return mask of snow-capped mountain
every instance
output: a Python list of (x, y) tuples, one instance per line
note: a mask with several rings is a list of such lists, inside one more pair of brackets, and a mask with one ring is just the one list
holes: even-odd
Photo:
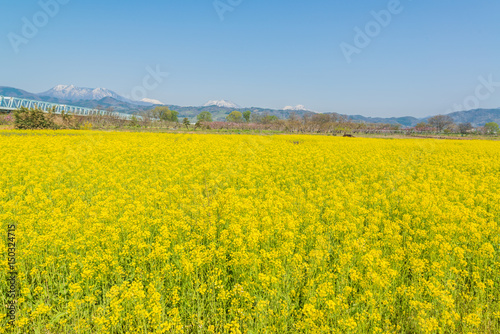
[(117, 100), (122, 101), (128, 101), (123, 97), (112, 91), (104, 88), (95, 88), (97, 89), (76, 87), (73, 85), (59, 85), (45, 92), (38, 94), (41, 96), (47, 96), (71, 101), (86, 100), (99, 100), (107, 97), (111, 97)]
[(47, 91), (39, 94), (40, 97), (49, 97), (71, 102), (82, 101), (98, 101), (108, 97), (118, 101), (141, 106), (149, 105), (162, 104), (160, 101), (146, 98), (140, 101), (135, 101), (120, 95), (115, 92), (105, 88), (87, 88), (77, 87), (73, 85), (58, 85)]
[(304, 106), (302, 105), (298, 105), (296, 106), (287, 106), (283, 108), (283, 110), (292, 111), (311, 111)]
[(211, 100), (213, 101), (208, 101), (207, 103), (203, 105), (204, 107), (213, 106), (229, 108), (240, 108), (238, 105), (230, 101), (222, 100)]
[(154, 99), (145, 98), (141, 100), (142, 102), (149, 103), (155, 105), (165, 105), (164, 103), (158, 100)]

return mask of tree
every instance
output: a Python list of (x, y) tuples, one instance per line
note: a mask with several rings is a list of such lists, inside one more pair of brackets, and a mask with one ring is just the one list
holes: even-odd
[(288, 117), (288, 120), (292, 121), (296, 121), (301, 119), (300, 118), (295, 112), (291, 112)]
[(500, 130), (499, 126), (497, 123), (493, 122), (488, 122), (490, 123), (485, 124), (484, 128), (486, 133), (489, 134), (495, 134), (499, 132)]
[[(15, 125), (17, 129), (53, 129), (57, 128), (56, 124), (52, 121), (50, 117), (44, 113), (44, 111), (37, 107), (30, 109), (23, 107), (19, 109), (14, 111), (14, 115)], [(52, 115), (55, 111), (54, 107), (50, 112)]]
[(70, 124), (73, 118), (73, 115), (69, 112), (65, 110), (62, 110), (61, 113), (61, 117), (65, 125), (66, 124)]
[(415, 125), (415, 130), (418, 131), (425, 131), (428, 127), (429, 125), (425, 122), (421, 122)]
[(246, 110), (248, 111), (243, 112), (243, 117), (247, 123), (250, 122), (251, 115), (251, 111), (250, 110)]
[(431, 117), (428, 121), (429, 125), (435, 128), (440, 132), (451, 125), (454, 124), (453, 120), (450, 116), (446, 115), (436, 115), (438, 116)]
[(232, 111), (226, 118), (226, 119), (228, 122), (232, 122), (237, 123), (242, 122), (243, 118), (243, 116), (241, 112), (237, 111)]
[(275, 122), (279, 120), (279, 118), (278, 117), (274, 115), (269, 115), (267, 114), (260, 118), (260, 123), (267, 124)]
[(188, 118), (184, 118), (183, 120), (183, 124), (185, 125), (188, 130), (189, 130), (189, 128), (190, 122)]
[(170, 110), (169, 107), (165, 106), (158, 106), (152, 110), (152, 111), (153, 118), (159, 119), (163, 121), (174, 122), (178, 122), (178, 112), (174, 110)]
[(313, 114), (311, 117), (311, 121), (314, 123), (321, 124), (332, 122), (332, 119), (330, 114)]
[(138, 127), (140, 126), (137, 118), (135, 115), (133, 115), (130, 121), (130, 124), (128, 124), (132, 127)]
[(212, 116), (210, 112), (206, 111), (202, 111), (201, 113), (197, 115), (197, 120), (200, 122), (212, 122)]
[(459, 132), (462, 134), (466, 134), (473, 129), (473, 125), (472, 127), (471, 123), (460, 123), (458, 126)]

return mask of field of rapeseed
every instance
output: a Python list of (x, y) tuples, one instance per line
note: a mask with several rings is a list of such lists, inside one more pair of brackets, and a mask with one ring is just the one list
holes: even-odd
[[(420, 333), (499, 333), (500, 327), (500, 143), (484, 141), (395, 140), (302, 136), (240, 136), (80, 132), (4, 132), (0, 132), (0, 219), (2, 223), (0, 281), (0, 333)], [(7, 228), (16, 225), (17, 312), (14, 328), (8, 326), (7, 310), (8, 296)]]

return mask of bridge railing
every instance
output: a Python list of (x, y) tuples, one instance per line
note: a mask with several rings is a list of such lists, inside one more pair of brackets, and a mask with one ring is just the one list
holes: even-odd
[[(134, 115), (116, 112), (112, 112), (104, 110), (87, 108), (69, 105), (65, 105), (48, 102), (12, 97), (0, 96), (0, 110), (12, 111), (24, 107), (29, 109), (38, 108), (47, 113), (53, 111), (57, 114), (69, 113), (80, 116), (91, 116), (96, 115), (117, 117), (122, 119), (131, 120), (134, 116)], [(140, 116), (135, 116), (138, 120), (143, 118)]]

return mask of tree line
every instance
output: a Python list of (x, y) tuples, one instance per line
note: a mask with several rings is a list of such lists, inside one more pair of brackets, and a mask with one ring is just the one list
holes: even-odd
[[(200, 128), (207, 129), (271, 130), (298, 133), (379, 133), (389, 132), (398, 133), (437, 133), (460, 134), (464, 135), (474, 133), (488, 135), (495, 135), (500, 133), (498, 123), (490, 122), (481, 127), (475, 127), (470, 123), (462, 123), (456, 124), (449, 115), (440, 115), (432, 117), (425, 121), (419, 123), (413, 127), (404, 127), (399, 124), (367, 123), (353, 121), (346, 116), (334, 113), (327, 114), (309, 113), (299, 116), (292, 112), (287, 119), (280, 119), (274, 115), (253, 113), (249, 110), (244, 112), (234, 111), (227, 115), (224, 122), (214, 121), (211, 112), (203, 111), (197, 115), (194, 129)], [(170, 122), (178, 122), (178, 113), (170, 110), (166, 107), (157, 107), (151, 112), (157, 119)], [(189, 120), (185, 117), (182, 123), (189, 129)]]
[(435, 116), (412, 127), (404, 128), (398, 124), (365, 123), (353, 121), (346, 116), (334, 113), (326, 114), (308, 113), (300, 116), (292, 112), (287, 119), (280, 119), (274, 115), (254, 113), (249, 110), (244, 112), (234, 111), (228, 114), (224, 121), (214, 121), (212, 114), (207, 111), (200, 112), (196, 117), (195, 125), (186, 117), (179, 121), (179, 113), (166, 106), (159, 106), (153, 109), (145, 111), (129, 120), (113, 116), (112, 110), (105, 114), (85, 117), (72, 115), (65, 113), (56, 115), (54, 111), (46, 113), (37, 108), (32, 109), (22, 108), (13, 112), (11, 116), (0, 118), (0, 123), (13, 122), (17, 129), (41, 129), (48, 128), (52, 129), (65, 128), (75, 129), (137, 127), (178, 129), (184, 127), (188, 130), (202, 129), (207, 130), (230, 130), (266, 130), (296, 133), (326, 133), (333, 134), (346, 133), (353, 134), (360, 133), (371, 134), (390, 133), (413, 134), (440, 133), (465, 135), (469, 134), (500, 135), (499, 125), (494, 122), (490, 122), (481, 127), (473, 127), (471, 123), (462, 123), (456, 124), (450, 116), (446, 115)]

